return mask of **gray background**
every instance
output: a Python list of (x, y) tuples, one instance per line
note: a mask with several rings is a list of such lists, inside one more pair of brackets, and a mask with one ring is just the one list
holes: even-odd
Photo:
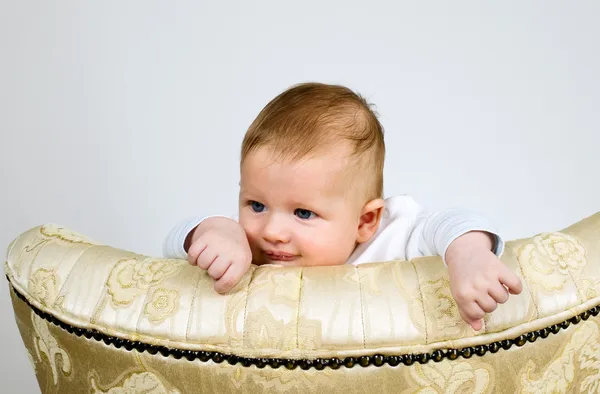
[[(267, 101), (292, 84), (310, 80), (346, 84), (376, 104), (386, 131), (388, 154), (385, 175), (386, 195), (410, 194), (430, 209), (459, 206), (477, 210), (491, 217), (508, 239), (530, 236), (538, 232), (560, 229), (600, 210), (598, 175), (600, 71), (600, 6), (598, 2), (448, 2), (306, 1), (298, 2), (264, 1), (212, 2), (117, 1), (79, 2), (3, 1), (0, 10), (0, 251), (23, 230), (48, 222), (59, 223), (107, 244), (142, 253), (160, 255), (162, 239), (174, 223), (196, 213), (232, 213), (236, 210), (239, 144), (248, 125)], [(0, 374), (3, 387), (13, 394), (39, 391), (13, 319), (6, 281), (0, 279), (0, 350)]]

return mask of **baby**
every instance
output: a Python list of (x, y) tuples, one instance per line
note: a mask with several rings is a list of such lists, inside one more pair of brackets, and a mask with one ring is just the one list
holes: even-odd
[(463, 319), (478, 331), (485, 313), (494, 311), (498, 304), (506, 302), (510, 293), (517, 294), (522, 290), (521, 280), (498, 259), (504, 248), (503, 241), (484, 217), (466, 210), (448, 210), (440, 212), (427, 212), (409, 196), (397, 196), (383, 199), (383, 173), (385, 150), (383, 128), (369, 105), (360, 95), (342, 86), (312, 83), (291, 87), (269, 102), (250, 126), (242, 143), (240, 168), (239, 219), (218, 216), (198, 217), (181, 223), (172, 230), (165, 241), (164, 252), (166, 257), (183, 258), (205, 270), (215, 280), (214, 289), (222, 294), (234, 288), (252, 264), (274, 264), (288, 266), (321, 266), (410, 259), (421, 256), (441, 256), (449, 271), (450, 287)]

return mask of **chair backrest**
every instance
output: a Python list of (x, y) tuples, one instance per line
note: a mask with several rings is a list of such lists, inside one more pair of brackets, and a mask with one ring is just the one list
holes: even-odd
[(226, 296), (215, 293), (207, 273), (182, 261), (152, 258), (102, 245), (57, 225), (38, 226), (18, 236), (9, 247), (5, 267), (18, 326), (43, 392), (149, 392), (153, 393), (317, 391), (349, 392), (364, 391), (414, 392), (431, 386), (440, 392), (536, 392), (547, 389), (585, 391), (600, 387), (600, 275), (600, 214), (596, 214), (566, 229), (508, 243), (502, 260), (523, 279), (524, 291), (486, 316), (484, 329), (476, 333), (462, 321), (450, 293), (447, 274), (439, 257), (351, 266), (307, 268), (253, 267), (241, 283)]

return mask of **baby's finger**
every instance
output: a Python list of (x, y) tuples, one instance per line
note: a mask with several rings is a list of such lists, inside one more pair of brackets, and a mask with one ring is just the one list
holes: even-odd
[(190, 264), (195, 265), (197, 264), (197, 260), (200, 254), (206, 249), (207, 245), (206, 243), (196, 241), (198, 242), (193, 243), (190, 247), (187, 254), (187, 259)]
[(197, 263), (198, 267), (203, 268), (201, 269), (207, 270), (215, 260), (219, 257), (218, 253), (213, 249), (215, 248), (206, 247), (199, 256), (197, 260)]
[(463, 311), (465, 315), (470, 323), (477, 321), (481, 319), (485, 316), (485, 313), (479, 305), (478, 303), (473, 301), (463, 306)]
[(216, 282), (215, 280), (214, 288), (218, 293), (223, 294), (228, 292), (236, 286), (239, 282), (244, 274), (246, 273), (247, 267), (243, 264), (233, 262), (228, 268), (222, 276)]
[(231, 264), (231, 260), (227, 259), (228, 260), (221, 258), (217, 258), (209, 267), (207, 271), (210, 277), (212, 277), (215, 281), (221, 278), (227, 270)]
[(498, 303), (502, 304), (506, 302), (509, 298), (509, 294), (506, 288), (499, 282), (497, 282), (489, 289), (488, 290), (489, 295)]
[(513, 273), (507, 266), (503, 266), (503, 270), (501, 270), (499, 277), (500, 281), (507, 287), (508, 291), (512, 294), (520, 294), (522, 290), (522, 283), (518, 276)]
[(477, 303), (483, 311), (488, 313), (492, 312), (496, 309), (498, 304), (497, 303), (490, 295), (486, 294), (484, 295), (483, 295), (477, 299)]
[(461, 309), (459, 309), (459, 312), (464, 321), (475, 330), (478, 331), (481, 329), (482, 325), (481, 319), (472, 319), (466, 315), (464, 311)]
[(479, 331), (482, 327), (483, 323), (482, 324), (482, 319), (477, 319), (479, 320), (476, 320), (469, 322), (469, 324), (475, 331)]

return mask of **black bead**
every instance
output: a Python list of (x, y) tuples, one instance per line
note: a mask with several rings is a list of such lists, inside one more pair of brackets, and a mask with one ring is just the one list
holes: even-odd
[(408, 355), (403, 355), (402, 360), (403, 364), (409, 366), (413, 364), (415, 360), (414, 359), (413, 355), (407, 354)]
[(546, 327), (540, 330), (539, 331), (539, 336), (540, 336), (545, 339), (546, 338), (548, 337), (550, 333), (550, 329)]
[(297, 363), (296, 360), (291, 359), (287, 359), (286, 361), (285, 359), (285, 365), (286, 369), (291, 370), (295, 369), (297, 367)]
[(431, 358), (432, 360), (436, 362), (440, 362), (443, 359), (444, 355), (442, 351), (440, 350), (436, 350), (432, 353)]
[(590, 311), (591, 315), (596, 316), (597, 316), (600, 311), (600, 307), (598, 306), (595, 307), (590, 309)]
[(111, 338), (107, 336), (105, 336), (102, 338), (103, 342), (107, 345), (110, 345), (111, 343)]
[(170, 354), (170, 350), (167, 348), (163, 346), (159, 346), (158, 348), (158, 352), (164, 357), (168, 357)]
[(359, 359), (359, 363), (362, 367), (366, 367), (369, 366), (371, 362), (370, 357), (366, 356), (361, 356)]
[(180, 349), (173, 349), (172, 354), (174, 358), (178, 360), (182, 358), (183, 356), (183, 351)]
[(537, 334), (534, 332), (530, 332), (526, 334), (526, 337), (529, 342), (535, 342), (537, 338)]
[(573, 324), (578, 324), (581, 320), (581, 316), (579, 315), (577, 315), (573, 317), (570, 320), (570, 322)]
[(492, 353), (497, 353), (500, 348), (500, 344), (498, 342), (494, 342), (488, 345), (489, 352), (490, 351)]
[(194, 352), (190, 350), (184, 350), (183, 353), (184, 357), (189, 361), (193, 361), (196, 357), (195, 352)]
[[(93, 337), (93, 332), (89, 330), (85, 330), (84, 332), (83, 330), (83, 334), (85, 338), (90, 339)], [(72, 328), (71, 331), (68, 332), (73, 333), (77, 334), (77, 330), (76, 328)]]
[(447, 354), (448, 359), (453, 360), (457, 359), (459, 355), (459, 351), (456, 349), (449, 349), (446, 354)]
[(238, 362), (239, 358), (237, 356), (233, 355), (229, 355), (227, 358), (227, 362), (231, 365), (235, 365)]
[(207, 362), (210, 358), (210, 356), (208, 352), (204, 351), (200, 351), (198, 354), (198, 358), (203, 362)]
[(113, 342), (113, 346), (118, 349), (122, 347), (124, 342), (123, 339), (119, 338), (115, 338)]
[(348, 368), (353, 368), (356, 363), (356, 358), (352, 357), (347, 357), (344, 361), (344, 366)]
[(242, 366), (246, 367), (250, 367), (252, 364), (252, 360), (248, 358), (242, 358), (240, 359)]
[[(92, 334), (93, 338), (97, 341), (101, 341), (102, 339), (102, 334), (99, 332), (98, 331), (94, 331)], [(76, 333), (79, 337), (81, 334), (80, 334), (76, 332)], [(80, 328), (79, 330), (81, 330)]]
[(570, 325), (570, 320), (566, 320), (564, 321), (559, 324), (562, 329), (567, 329)]
[(269, 360), (269, 364), (272, 368), (276, 369), (280, 367), (283, 363), (283, 360), (274, 358)]
[(79, 337), (84, 333), (84, 332), (85, 331), (80, 328), (76, 327), (74, 330), (75, 335)]
[(264, 358), (260, 358), (255, 361), (256, 368), (262, 369), (267, 365), (268, 361), (268, 360)]
[(339, 368), (341, 366), (342, 362), (339, 358), (332, 358), (331, 360), (330, 358), (329, 365), (330, 367), (335, 370)]
[(125, 340), (124, 346), (127, 351), (132, 351), (134, 347), (133, 341)]
[(460, 350), (462, 357), (467, 359), (471, 357), (472, 355), (472, 349), (470, 347), (466, 347), (468, 348), (464, 348)]
[(374, 365), (378, 367), (383, 365), (384, 361), (384, 356), (379, 354), (377, 354), (373, 356), (372, 361)]
[(429, 360), (429, 354), (425, 353), (421, 353), (423, 354), (419, 354), (415, 357), (417, 361), (421, 364), (426, 364)]
[(300, 366), (302, 370), (306, 370), (310, 369), (313, 365), (313, 361), (311, 360), (302, 360), (300, 364)]
[(401, 361), (401, 358), (398, 356), (387, 356), (385, 359), (386, 363), (393, 367), (397, 366)]
[(514, 343), (518, 346), (520, 347), (524, 345), (527, 341), (527, 339), (524, 334), (514, 339)]
[(586, 311), (581, 314), (581, 318), (584, 320), (588, 320), (588, 319), (590, 316), (590, 311)]
[(215, 363), (219, 363), (218, 364), (223, 362), (225, 358), (224, 358), (223, 354), (217, 352), (213, 354), (212, 359)]
[(510, 340), (502, 340), (501, 343), (500, 342), (502, 348), (506, 350), (511, 349), (509, 348), (513, 345), (512, 344)]
[(158, 346), (150, 345), (146, 345), (147, 351), (148, 353), (152, 355), (156, 355), (158, 353), (159, 349), (159, 347)]
[(473, 350), (475, 354), (476, 354), (479, 356), (484, 356), (486, 353), (488, 349), (487, 346), (483, 345), (477, 345), (479, 346), (475, 346)]
[(320, 359), (316, 359), (314, 363), (316, 369), (318, 370), (322, 370), (325, 368), (326, 364), (326, 360)]
[(550, 329), (552, 333), (557, 334), (560, 330), (560, 326), (556, 324), (551, 326), (550, 325)]

